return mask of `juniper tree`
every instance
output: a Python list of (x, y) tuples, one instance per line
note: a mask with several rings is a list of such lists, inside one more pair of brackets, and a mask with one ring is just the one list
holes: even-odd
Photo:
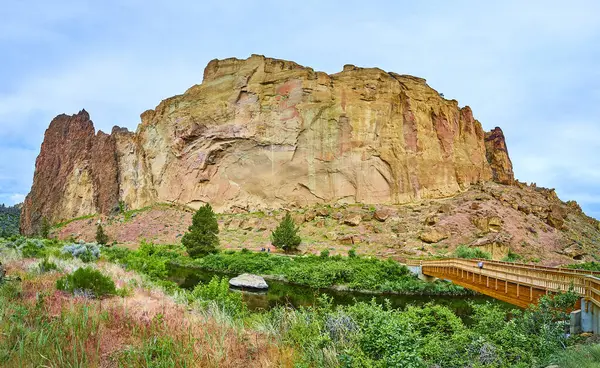
[(215, 213), (213, 211), (211, 206), (208, 203), (204, 206), (200, 207), (193, 217), (191, 226), (189, 226), (188, 231), (182, 238), (182, 244), (185, 246), (190, 257), (195, 258), (212, 253), (216, 253), (219, 242), (217, 234), (219, 233), (218, 225)]
[(271, 241), (274, 246), (282, 249), (286, 252), (295, 251), (301, 243), (301, 239), (298, 235), (299, 227), (296, 227), (294, 222), (291, 216), (288, 212), (282, 221), (276, 229), (272, 232), (271, 237)]
[(96, 235), (95, 239), (98, 244), (105, 245), (108, 243), (108, 237), (104, 231), (102, 225), (98, 223), (97, 228)]
[(45, 239), (49, 238), (49, 235), (51, 227), (46, 217), (43, 217), (40, 231), (40, 237)]

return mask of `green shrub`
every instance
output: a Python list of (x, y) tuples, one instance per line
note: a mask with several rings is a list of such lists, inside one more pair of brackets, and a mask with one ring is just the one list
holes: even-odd
[(78, 295), (98, 298), (107, 295), (114, 295), (116, 292), (116, 288), (115, 284), (111, 278), (102, 274), (100, 271), (88, 267), (84, 267), (76, 270), (76, 271), (57, 280), (56, 285), (57, 289), (69, 292)]
[(282, 221), (276, 229), (272, 232), (271, 237), (271, 241), (274, 246), (282, 249), (286, 252), (296, 251), (301, 242), (301, 238), (298, 235), (299, 228), (295, 226), (294, 222), (291, 216), (288, 211)]
[(506, 257), (503, 258), (502, 261), (507, 262), (517, 262), (521, 260), (522, 260), (522, 256), (516, 253), (512, 252), (513, 251), (509, 249), (509, 251)]
[(190, 257), (197, 258), (209, 254), (217, 252), (217, 248), (219, 244), (219, 240), (217, 235), (219, 231), (217, 220), (211, 206), (208, 203), (204, 206), (200, 207), (193, 217), (192, 221), (192, 225), (188, 228), (188, 232), (182, 237), (182, 244), (185, 246)]
[(477, 258), (486, 259), (490, 259), (492, 258), (490, 254), (478, 248), (472, 248), (462, 245), (456, 249), (455, 253), (456, 257), (460, 258), (471, 259)]
[(320, 251), (320, 257), (323, 258), (328, 258), (330, 253), (331, 252), (327, 249)]
[(46, 258), (45, 258), (38, 264), (38, 268), (41, 274), (42, 273), (43, 273), (58, 269), (57, 265)]
[(123, 264), (127, 258), (133, 251), (127, 248), (114, 246), (116, 247), (112, 247), (104, 249), (102, 253), (105, 258), (109, 261)]
[(45, 245), (43, 241), (39, 239), (28, 239), (20, 248), (23, 258), (41, 258), (46, 256), (46, 249)]
[(78, 258), (84, 262), (88, 263), (97, 260), (100, 256), (100, 248), (97, 244), (80, 242), (81, 243), (76, 243), (68, 244), (64, 245), (61, 250), (61, 254), (66, 255), (70, 255), (74, 258)]
[(242, 300), (242, 294), (237, 292), (230, 292), (229, 287), (229, 280), (226, 278), (219, 278), (218, 276), (214, 276), (208, 284), (198, 284), (191, 293), (192, 300), (200, 301), (204, 304), (211, 302), (215, 302), (228, 313), (231, 315), (241, 314), (246, 312), (246, 307)]
[(109, 239), (107, 235), (105, 233), (103, 228), (101, 224), (98, 224), (95, 238), (96, 242), (101, 245), (105, 245), (108, 243)]

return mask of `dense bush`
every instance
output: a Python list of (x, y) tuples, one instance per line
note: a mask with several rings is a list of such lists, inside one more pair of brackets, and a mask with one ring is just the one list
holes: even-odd
[(298, 235), (299, 228), (295, 224), (289, 212), (288, 212), (283, 219), (276, 229), (272, 232), (271, 237), (271, 241), (274, 246), (283, 250), (286, 252), (296, 251), (301, 242), (301, 238)]
[(295, 310), (276, 308), (260, 316), (258, 324), (278, 335), (286, 342), (303, 352), (301, 366), (384, 367), (445, 367), (452, 368), (475, 367), (544, 367), (554, 360), (554, 355), (565, 349), (569, 342), (564, 334), (565, 308), (578, 297), (570, 292), (553, 298), (543, 297), (538, 307), (522, 311), (515, 310), (508, 313), (493, 305), (474, 306), (473, 326), (467, 326), (448, 307), (431, 304), (423, 307), (409, 307), (404, 311), (397, 310), (371, 302), (333, 308), (324, 301), (319, 306)]
[(212, 302), (216, 302), (219, 307), (224, 309), (229, 315), (237, 315), (246, 313), (247, 311), (246, 307), (242, 300), (242, 294), (238, 292), (229, 292), (229, 286), (228, 279), (214, 276), (208, 284), (198, 284), (191, 293), (190, 296), (191, 301), (199, 302), (202, 304), (206, 304)]
[(114, 295), (116, 292), (115, 284), (111, 278), (102, 274), (101, 272), (92, 268), (87, 267), (77, 269), (76, 271), (57, 280), (56, 285), (57, 289), (69, 292), (79, 296), (84, 296), (94, 298), (98, 298), (107, 295)]
[(211, 206), (208, 203), (204, 206), (200, 207), (193, 217), (192, 221), (192, 225), (188, 228), (188, 232), (182, 237), (182, 244), (185, 246), (190, 257), (195, 258), (217, 252), (217, 248), (219, 244), (219, 240), (217, 235), (219, 232), (218, 224), (214, 213)]
[(100, 255), (100, 248), (97, 244), (93, 243), (87, 243), (82, 242), (78, 243), (73, 243), (65, 245), (61, 250), (62, 254), (66, 254), (70, 255), (74, 258), (78, 258), (84, 262), (90, 262), (94, 261), (98, 259)]
[(492, 258), (490, 254), (480, 249), (476, 248), (472, 248), (462, 245), (456, 249), (455, 253), (456, 257), (460, 258), (471, 259), (477, 258), (486, 259), (490, 259)]
[(38, 258), (46, 256), (46, 250), (45, 245), (43, 241), (39, 239), (28, 239), (22, 245), (19, 249), (20, 249), (24, 258)]

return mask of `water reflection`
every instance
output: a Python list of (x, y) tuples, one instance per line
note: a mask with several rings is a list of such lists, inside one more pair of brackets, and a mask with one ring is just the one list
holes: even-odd
[[(267, 292), (240, 291), (233, 292), (242, 292), (244, 301), (250, 310), (256, 311), (267, 310), (279, 305), (285, 305), (295, 307), (314, 305), (320, 295), (325, 294), (332, 298), (334, 305), (347, 305), (362, 301), (369, 302), (374, 298), (378, 303), (383, 304), (387, 299), (393, 308), (403, 309), (409, 305), (421, 306), (430, 303), (446, 306), (452, 310), (467, 323), (471, 323), (469, 317), (472, 313), (472, 304), (483, 304), (488, 302), (496, 304), (508, 310), (515, 308), (508, 304), (483, 295), (471, 296), (434, 296), (382, 294), (375, 295), (348, 291), (338, 291), (327, 289), (316, 289), (305, 286), (295, 285), (273, 280), (267, 280), (269, 287)], [(213, 276), (223, 276), (230, 277), (237, 276), (214, 272), (175, 266), (171, 266), (169, 270), (169, 279), (175, 282), (180, 286), (187, 289), (192, 289), (200, 282), (205, 283), (209, 282)]]

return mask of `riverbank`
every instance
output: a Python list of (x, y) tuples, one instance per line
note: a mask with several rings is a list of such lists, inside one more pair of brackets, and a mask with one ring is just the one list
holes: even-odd
[(106, 257), (112, 261), (123, 263), (135, 268), (141, 266), (141, 271), (154, 273), (159, 269), (162, 277), (169, 264), (188, 268), (218, 272), (234, 276), (244, 273), (255, 274), (296, 285), (306, 286), (316, 289), (347, 290), (376, 294), (431, 295), (475, 295), (471, 291), (442, 280), (427, 282), (420, 280), (408, 271), (406, 267), (391, 259), (385, 260), (374, 258), (357, 256), (351, 253), (348, 257), (323, 255), (319, 256), (309, 255), (292, 257), (270, 254), (265, 252), (235, 251), (226, 251), (196, 259), (185, 256), (183, 247), (143, 244), (136, 250), (115, 247), (106, 249)]
[[(369, 303), (374, 300), (378, 304), (386, 304), (395, 309), (403, 310), (410, 306), (423, 307), (431, 303), (442, 306), (447, 307), (467, 325), (472, 323), (473, 305), (482, 305), (490, 303), (508, 312), (515, 307), (508, 304), (483, 295), (413, 295), (386, 293), (365, 293), (349, 290), (335, 290), (335, 288), (316, 289), (306, 286), (279, 281), (271, 276), (268, 281), (269, 288), (265, 291), (241, 291), (242, 299), (247, 306), (249, 311), (258, 312), (264, 312), (281, 306), (299, 309), (300, 308), (318, 306), (320, 297), (325, 296), (330, 300), (333, 307), (354, 305), (359, 302)], [(236, 275), (177, 266), (169, 266), (168, 280), (175, 282), (179, 287), (192, 291), (197, 285), (209, 283), (214, 277), (225, 278), (230, 278)]]

